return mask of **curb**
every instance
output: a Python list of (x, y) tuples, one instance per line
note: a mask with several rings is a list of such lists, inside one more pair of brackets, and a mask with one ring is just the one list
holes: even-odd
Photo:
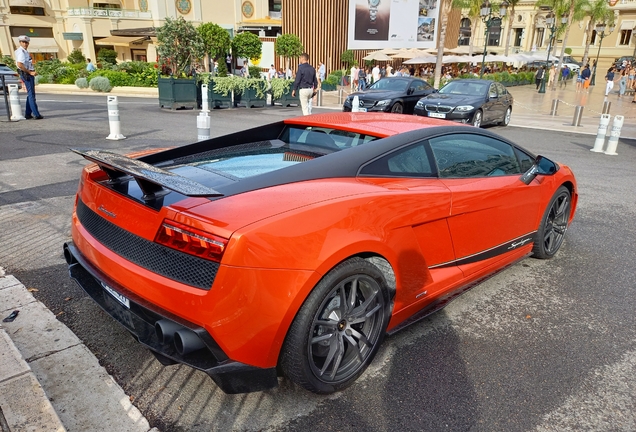
[(0, 271), (0, 317), (6, 317), (14, 310), (21, 311), (14, 322), (0, 324), (0, 406), (11, 431), (64, 431), (68, 430), (89, 431), (103, 431), (106, 424), (110, 430), (138, 432), (157, 432), (156, 428), (151, 429), (147, 420), (133, 404), (121, 388), (99, 363), (97, 359), (83, 343), (40, 302), (36, 300), (23, 284), (11, 275), (2, 276)]

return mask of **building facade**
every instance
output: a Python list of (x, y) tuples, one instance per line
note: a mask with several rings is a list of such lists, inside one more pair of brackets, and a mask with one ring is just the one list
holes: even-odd
[(181, 16), (197, 25), (206, 22), (213, 22), (228, 30), (231, 35), (241, 31), (252, 31), (262, 36), (275, 36), (281, 32), (282, 0), (0, 0), (0, 50), (5, 54), (12, 54), (18, 45), (17, 40), (18, 35), (28, 35), (32, 38), (29, 49), (35, 61), (52, 58), (64, 59), (75, 49), (80, 49), (87, 58), (95, 59), (100, 48), (116, 49), (120, 61), (140, 60), (156, 61), (154, 28), (162, 25), (167, 17), (176, 18)]

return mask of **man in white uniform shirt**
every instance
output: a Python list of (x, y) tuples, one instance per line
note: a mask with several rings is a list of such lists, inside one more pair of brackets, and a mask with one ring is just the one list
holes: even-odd
[(20, 76), (27, 90), (27, 97), (25, 113), (25, 119), (43, 119), (43, 116), (39, 112), (36, 101), (35, 90), (35, 79), (36, 73), (30, 56), (27, 50), (30, 42), (30, 37), (22, 35), (18, 37), (18, 39), (20, 46), (15, 52), (16, 65)]

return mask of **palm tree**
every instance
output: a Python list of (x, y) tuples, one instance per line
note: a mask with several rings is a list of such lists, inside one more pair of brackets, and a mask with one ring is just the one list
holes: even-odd
[(586, 10), (586, 16), (590, 18), (585, 29), (585, 46), (583, 58), (583, 66), (590, 62), (588, 60), (592, 33), (597, 23), (605, 22), (608, 24), (613, 23), (614, 17), (614, 13), (610, 9), (606, 0), (593, 0), (588, 3)]
[(437, 48), (438, 48), (435, 71), (434, 78), (434, 88), (439, 89), (440, 82), (444, 47), (447, 27), (448, 17), (454, 5), (454, 0), (442, 0), (440, 6), (441, 8), (440, 13), (441, 21), (439, 24), (439, 28), (440, 28)]
[(509, 6), (510, 7), (509, 18), (508, 34), (507, 36), (504, 56), (508, 56), (509, 53), (510, 43), (512, 36), (513, 25), (515, 14), (515, 9), (516, 5), (521, 1), (519, 0), (508, 0)]
[[(565, 4), (569, 7), (567, 11), (567, 21), (563, 38), (557, 71), (560, 71), (562, 66), (570, 28), (574, 21), (579, 21), (585, 17), (586, 13), (585, 8), (589, 0), (570, 0)], [(557, 80), (554, 80), (551, 88), (556, 89)]]

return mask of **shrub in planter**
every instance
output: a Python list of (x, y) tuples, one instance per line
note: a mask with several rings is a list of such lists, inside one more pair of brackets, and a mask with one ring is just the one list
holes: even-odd
[(86, 59), (82, 52), (82, 51), (77, 48), (75, 48), (69, 55), (67, 59), (70, 63), (75, 64), (84, 64), (86, 63)]
[(293, 104), (299, 105), (300, 103), (297, 95), (294, 97), (291, 96), (293, 81), (281, 78), (275, 78), (271, 80), (271, 84), (270, 91), (272, 95), (272, 106), (279, 102), (283, 107)]
[(323, 91), (332, 91), (337, 89), (337, 86), (340, 80), (338, 77), (332, 74), (333, 75), (329, 75), (327, 79), (322, 83), (321, 87)]
[(89, 86), (89, 84), (87, 78), (83, 77), (82, 78), (78, 78), (75, 82), (75, 84), (78, 88), (82, 89), (90, 87)]
[(97, 55), (97, 59), (99, 63), (105, 64), (105, 63), (113, 65), (116, 64), (117, 60), (117, 52), (113, 50), (105, 48), (101, 48), (98, 53)]
[(248, 69), (250, 78), (255, 79), (253, 78), (260, 79), (261, 77), (261, 68), (257, 66), (249, 66)]
[(90, 78), (97, 77), (106, 77), (109, 81), (112, 86), (133, 86), (133, 81), (132, 76), (124, 72), (112, 70), (98, 70), (90, 74)]
[(96, 76), (89, 81), (89, 86), (92, 90), (100, 92), (111, 92), (112, 87), (108, 78), (101, 76)]

